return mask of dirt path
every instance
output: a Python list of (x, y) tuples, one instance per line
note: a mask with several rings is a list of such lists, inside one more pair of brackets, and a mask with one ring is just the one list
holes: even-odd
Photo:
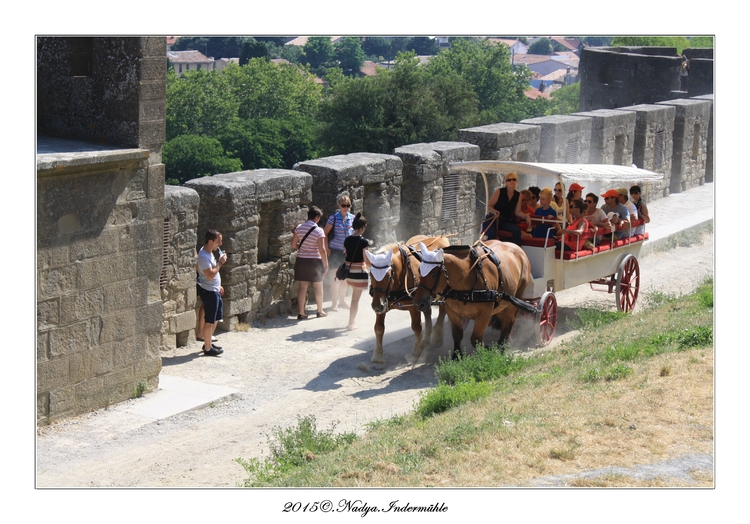
[[(445, 330), (445, 343), (440, 350), (425, 351), (415, 366), (411, 354), (413, 341), (406, 314), (392, 311), (387, 318), (385, 354), (389, 365), (381, 371), (369, 366), (374, 343), (372, 331), (374, 316), (364, 296), (358, 317), (359, 331), (345, 332), (348, 312), (331, 313), (327, 318), (298, 322), (290, 317), (274, 319), (245, 331), (221, 334), (225, 354), (218, 358), (201, 357), (197, 342), (164, 356), (162, 374), (234, 388), (238, 392), (231, 398), (208, 407), (147, 424), (127, 409), (144, 399), (136, 399), (37, 430), (37, 487), (92, 486), (142, 487), (185, 486), (234, 487), (244, 479), (244, 471), (233, 459), (259, 457), (267, 450), (266, 436), (273, 427), (295, 425), (298, 416), (314, 414), (320, 429), (337, 420), (337, 430), (364, 432), (367, 422), (410, 411), (420, 392), (434, 384), (433, 364), (448, 353), (450, 330)], [(713, 276), (713, 236), (706, 236), (702, 245), (654, 254), (640, 260), (642, 283), (636, 314), (643, 305), (645, 296), (652, 290), (675, 294), (686, 293), (707, 276)], [(614, 309), (614, 295), (592, 292), (587, 285), (557, 293), (561, 316), (569, 316), (583, 304)], [(518, 322), (512, 345), (524, 350), (524, 329), (534, 330), (533, 324)], [(559, 321), (556, 343), (566, 338), (564, 320)], [(485, 339), (488, 343), (497, 335), (488, 330)]]

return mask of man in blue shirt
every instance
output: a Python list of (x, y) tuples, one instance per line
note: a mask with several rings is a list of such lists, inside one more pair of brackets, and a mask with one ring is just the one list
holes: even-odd
[(610, 212), (615, 214), (610, 218), (610, 222), (619, 228), (622, 227), (623, 229), (616, 232), (616, 237), (619, 239), (629, 236), (629, 232), (628, 228), (630, 221), (630, 215), (628, 209), (623, 205), (619, 203), (619, 192), (615, 189), (611, 189), (601, 195), (604, 198), (605, 202), (601, 209), (609, 216)]

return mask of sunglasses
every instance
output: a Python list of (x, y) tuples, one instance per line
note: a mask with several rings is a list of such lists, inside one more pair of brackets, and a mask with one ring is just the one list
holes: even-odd
[(557, 192), (561, 192), (564, 190), (560, 189), (556, 189), (553, 191)]
[(348, 208), (351, 207), (350, 204), (340, 204), (340, 207), (344, 207)]
[(517, 182), (517, 179), (506, 179), (506, 182)]
[(592, 200), (587, 200), (584, 202), (589, 203), (594, 203), (594, 201)]

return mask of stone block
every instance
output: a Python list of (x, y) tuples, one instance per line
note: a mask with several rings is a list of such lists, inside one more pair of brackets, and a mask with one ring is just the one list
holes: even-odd
[(101, 333), (99, 339), (101, 343), (105, 343), (125, 340), (137, 333), (143, 333), (142, 327), (137, 326), (135, 309), (125, 309), (115, 313), (107, 315), (101, 317)]
[(80, 268), (80, 277), (81, 289), (89, 289), (98, 288), (118, 280), (123, 280), (136, 274), (137, 261), (134, 257), (126, 255), (113, 255), (94, 259), (84, 260), (78, 263)]
[(170, 333), (178, 333), (192, 329), (194, 329), (196, 325), (196, 316), (194, 310), (191, 310), (172, 316), (169, 321), (170, 325)]
[(36, 353), (37, 362), (41, 362), (49, 359), (49, 332), (39, 332), (38, 330), (37, 334)]
[(135, 321), (138, 331), (138, 332), (146, 334), (157, 333), (161, 331), (162, 309), (162, 301), (155, 301), (135, 309)]
[(76, 292), (78, 283), (79, 273), (79, 264), (70, 264), (70, 265), (57, 268), (38, 270), (38, 276), (39, 282), (37, 288), (38, 292), (37, 299), (43, 299), (55, 297)]
[(87, 319), (96, 316), (101, 316), (104, 312), (105, 297), (103, 288), (98, 288), (82, 291), (76, 294), (63, 296), (60, 300), (60, 315), (62, 324), (66, 324)]
[(56, 298), (50, 300), (37, 302), (37, 327), (38, 331), (52, 328), (56, 326), (60, 323), (60, 298)]
[(91, 346), (91, 341), (89, 335), (89, 324), (87, 320), (55, 329), (50, 332), (50, 355), (53, 359), (87, 349)]
[(69, 382), (69, 363), (66, 355), (59, 358), (55, 358), (44, 362), (37, 362), (37, 392), (47, 392), (53, 389), (67, 385)]

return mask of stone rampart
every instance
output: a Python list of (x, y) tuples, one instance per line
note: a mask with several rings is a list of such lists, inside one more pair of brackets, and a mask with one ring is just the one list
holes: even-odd
[(707, 136), (712, 113), (712, 102), (694, 99), (680, 99), (662, 102), (656, 104), (675, 107), (674, 128), (672, 139), (673, 148), (672, 153), (669, 189), (672, 194), (703, 184), (705, 180), (707, 153)]
[(591, 119), (591, 137), (588, 163), (595, 164), (624, 165), (629, 167), (633, 162), (633, 154), (635, 123), (636, 119), (634, 113), (625, 111), (601, 109), (588, 112), (574, 113), (570, 116), (586, 117)]
[(162, 184), (149, 184), (149, 150), (139, 149), (38, 154), (37, 159), (37, 421), (43, 423), (106, 406), (133, 397), (136, 391), (156, 389), (161, 365), (162, 303), (158, 279), (162, 270), (164, 211), (164, 189)]
[(554, 115), (550, 116), (534, 118), (521, 121), (522, 124), (539, 126), (541, 130), (541, 138), (538, 161), (550, 163), (589, 163), (589, 153), (592, 124), (591, 119), (564, 115)]
[(307, 207), (312, 201), (312, 176), (297, 171), (278, 169), (262, 169), (210, 176), (188, 181), (185, 186), (196, 191), (200, 197), (197, 234), (199, 248), (203, 243), (207, 229), (216, 229), (222, 233), (224, 250), (229, 258), (220, 271), (224, 290), (224, 320), (218, 325), (221, 329), (232, 330), (238, 322), (249, 322), (258, 317), (270, 317), (290, 311), (295, 294), (293, 276), (294, 256), (291, 249), (292, 228), (306, 220)]
[(458, 142), (436, 142), (411, 145), (397, 148), (394, 153), (403, 161), (403, 181), (401, 201), (401, 213), (397, 231), (399, 240), (406, 240), (412, 236), (420, 234), (433, 235), (453, 235), (453, 243), (473, 243), (476, 239), (476, 228), (472, 227), (477, 221), (476, 214), (476, 176), (470, 177), (456, 173), (452, 174), (447, 172), (447, 163), (461, 161), (479, 160), (480, 146)]
[(339, 197), (346, 194), (352, 202), (352, 213), (361, 212), (368, 220), (367, 236), (377, 245), (383, 245), (397, 240), (396, 231), (400, 215), (402, 175), (402, 161), (398, 156), (372, 153), (354, 153), (305, 161), (297, 164), (293, 169), (312, 174), (312, 187), (313, 203), (322, 209), (323, 215), (320, 225), (325, 225), (328, 216), (337, 210)]
[(194, 340), (194, 329), (196, 325), (196, 273), (195, 269), (198, 217), (200, 198), (196, 191), (186, 187), (165, 186), (165, 208), (163, 242), (164, 248), (162, 270), (160, 277), (160, 286), (163, 302), (162, 337), (162, 350), (169, 350), (185, 344), (190, 340)]

